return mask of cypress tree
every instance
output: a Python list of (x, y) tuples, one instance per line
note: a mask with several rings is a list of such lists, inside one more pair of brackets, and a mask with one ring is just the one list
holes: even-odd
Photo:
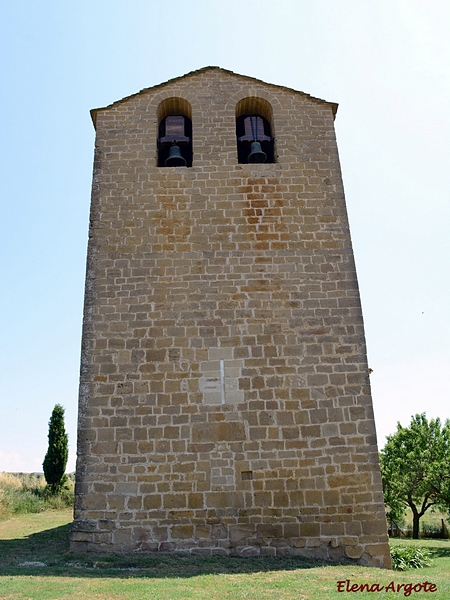
[(68, 456), (68, 436), (65, 430), (64, 419), (64, 408), (58, 403), (54, 408), (49, 422), (48, 443), (48, 449), (43, 462), (44, 475), (50, 492), (54, 495), (60, 490), (66, 479), (65, 472)]

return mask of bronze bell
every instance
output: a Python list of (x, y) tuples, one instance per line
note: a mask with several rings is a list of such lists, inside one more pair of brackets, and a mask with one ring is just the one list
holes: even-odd
[(169, 156), (164, 163), (166, 167), (183, 166), (187, 165), (186, 161), (181, 154), (180, 147), (174, 142), (170, 148)]
[(264, 163), (267, 159), (266, 153), (262, 150), (260, 142), (254, 140), (251, 144), (251, 149), (247, 159), (249, 163)]

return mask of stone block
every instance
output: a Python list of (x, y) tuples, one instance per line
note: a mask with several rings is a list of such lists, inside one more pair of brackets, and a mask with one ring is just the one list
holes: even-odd
[(120, 496), (116, 495), (109, 494), (108, 496), (107, 494), (107, 507), (109, 510), (113, 510), (115, 511), (119, 510), (123, 510), (125, 506), (125, 497), (121, 495)]
[[(145, 495), (144, 495), (142, 500), (143, 502), (143, 506), (144, 510), (153, 510), (161, 508), (162, 500), (162, 498), (160, 494), (147, 494)], [(130, 505), (129, 508), (131, 508)]]
[(294, 490), (289, 492), (290, 502), (290, 506), (293, 507), (300, 507), (304, 505), (304, 492), (300, 490)]
[(173, 540), (182, 539), (193, 538), (194, 534), (194, 527), (191, 525), (174, 525), (171, 530), (171, 535)]
[(362, 531), (363, 535), (372, 536), (381, 536), (385, 535), (386, 530), (382, 519), (372, 520), (362, 521), (361, 526), (362, 524)]
[(147, 350), (146, 353), (145, 358), (146, 362), (150, 363), (151, 362), (165, 362), (167, 353), (166, 349), (157, 349), (152, 350)]
[(361, 558), (361, 557), (364, 552), (364, 547), (359, 545), (354, 545), (350, 546), (346, 546), (345, 549), (345, 554), (347, 558), (353, 559), (357, 559)]
[(138, 510), (142, 509), (142, 500), (143, 500), (141, 496), (132, 496), (128, 497), (126, 502), (126, 506), (128, 510)]
[(303, 438), (320, 438), (320, 426), (318, 425), (303, 425), (305, 426), (300, 426), (300, 436)]
[(208, 359), (211, 361), (218, 361), (221, 359), (228, 360), (232, 360), (234, 351), (232, 347), (226, 347), (222, 348), (208, 348)]
[(253, 535), (255, 531), (255, 527), (252, 525), (229, 525), (228, 535), (230, 540), (230, 544), (232, 547), (241, 545), (245, 544), (248, 539)]
[(162, 552), (174, 552), (176, 549), (176, 543), (172, 542), (161, 542), (159, 546), (159, 551)]
[(122, 547), (129, 548), (131, 547), (131, 537), (132, 533), (130, 529), (126, 528), (119, 528), (112, 532), (112, 543), (118, 547)]
[(211, 443), (200, 443), (188, 444), (187, 449), (188, 452), (199, 453), (208, 453), (212, 451), (215, 445), (212, 441)]
[(365, 488), (363, 487), (370, 484), (371, 477), (370, 473), (360, 473), (358, 474), (338, 474), (329, 476), (328, 483), (331, 488), (350, 488), (354, 487), (360, 490)]
[(211, 532), (210, 527), (206, 526), (196, 526), (195, 529), (195, 538), (200, 539), (208, 539), (210, 538)]
[(283, 525), (283, 538), (288, 540), (289, 539), (296, 539), (299, 537), (300, 533), (300, 524), (298, 523), (287, 523)]
[(243, 508), (245, 504), (243, 494), (239, 492), (211, 492), (205, 494), (205, 498), (206, 506), (213, 508)]
[(237, 555), (243, 558), (250, 557), (256, 557), (260, 555), (260, 550), (258, 547), (250, 546), (246, 546), (244, 547), (237, 547), (236, 550)]
[(320, 524), (318, 523), (300, 523), (300, 536), (303, 537), (311, 537), (318, 538), (320, 535)]
[(269, 492), (255, 492), (254, 495), (254, 505), (258, 507), (267, 507), (272, 506), (272, 494)]
[(321, 537), (334, 536), (343, 536), (345, 533), (345, 527), (344, 523), (340, 522), (332, 522), (328, 523), (321, 523), (320, 527)]
[(216, 442), (225, 441), (246, 440), (244, 423), (237, 421), (229, 421), (231, 422), (207, 423), (202, 423), (194, 424), (192, 428), (192, 442), (195, 443)]
[(167, 509), (180, 508), (186, 508), (187, 504), (186, 499), (186, 494), (172, 494), (168, 493), (163, 496), (163, 507)]
[(258, 537), (267, 538), (279, 538), (283, 537), (282, 527), (281, 524), (258, 524), (256, 527), (256, 532)]
[(323, 504), (323, 495), (321, 491), (315, 490), (306, 490), (304, 494), (305, 499), (305, 503), (307, 506), (316, 505), (322, 506)]
[(273, 495), (273, 503), (275, 507), (285, 507), (289, 506), (289, 494), (285, 492), (279, 492), (275, 491)]

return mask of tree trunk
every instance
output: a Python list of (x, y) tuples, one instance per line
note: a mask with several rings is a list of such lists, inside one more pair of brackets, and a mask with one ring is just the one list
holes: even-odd
[(428, 504), (429, 495), (425, 495), (422, 504), (420, 512), (412, 500), (411, 494), (408, 499), (408, 504), (412, 512), (413, 516), (413, 524), (412, 539), (419, 539), (419, 525), (420, 519), (425, 513), (434, 503), (430, 501)]
[(420, 516), (418, 512), (414, 510), (413, 515), (413, 525), (412, 538), (415, 539), (419, 539), (419, 526)]

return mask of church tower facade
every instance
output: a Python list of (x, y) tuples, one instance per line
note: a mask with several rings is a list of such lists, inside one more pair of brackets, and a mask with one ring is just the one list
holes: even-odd
[(71, 536), (71, 549), (87, 551), (183, 551), (204, 554), (260, 555), (295, 554), (389, 568), (390, 562), (362, 316), (334, 128), (336, 105), (299, 92), (209, 66), (93, 111), (96, 139), (85, 298), (79, 412), (75, 515)]

